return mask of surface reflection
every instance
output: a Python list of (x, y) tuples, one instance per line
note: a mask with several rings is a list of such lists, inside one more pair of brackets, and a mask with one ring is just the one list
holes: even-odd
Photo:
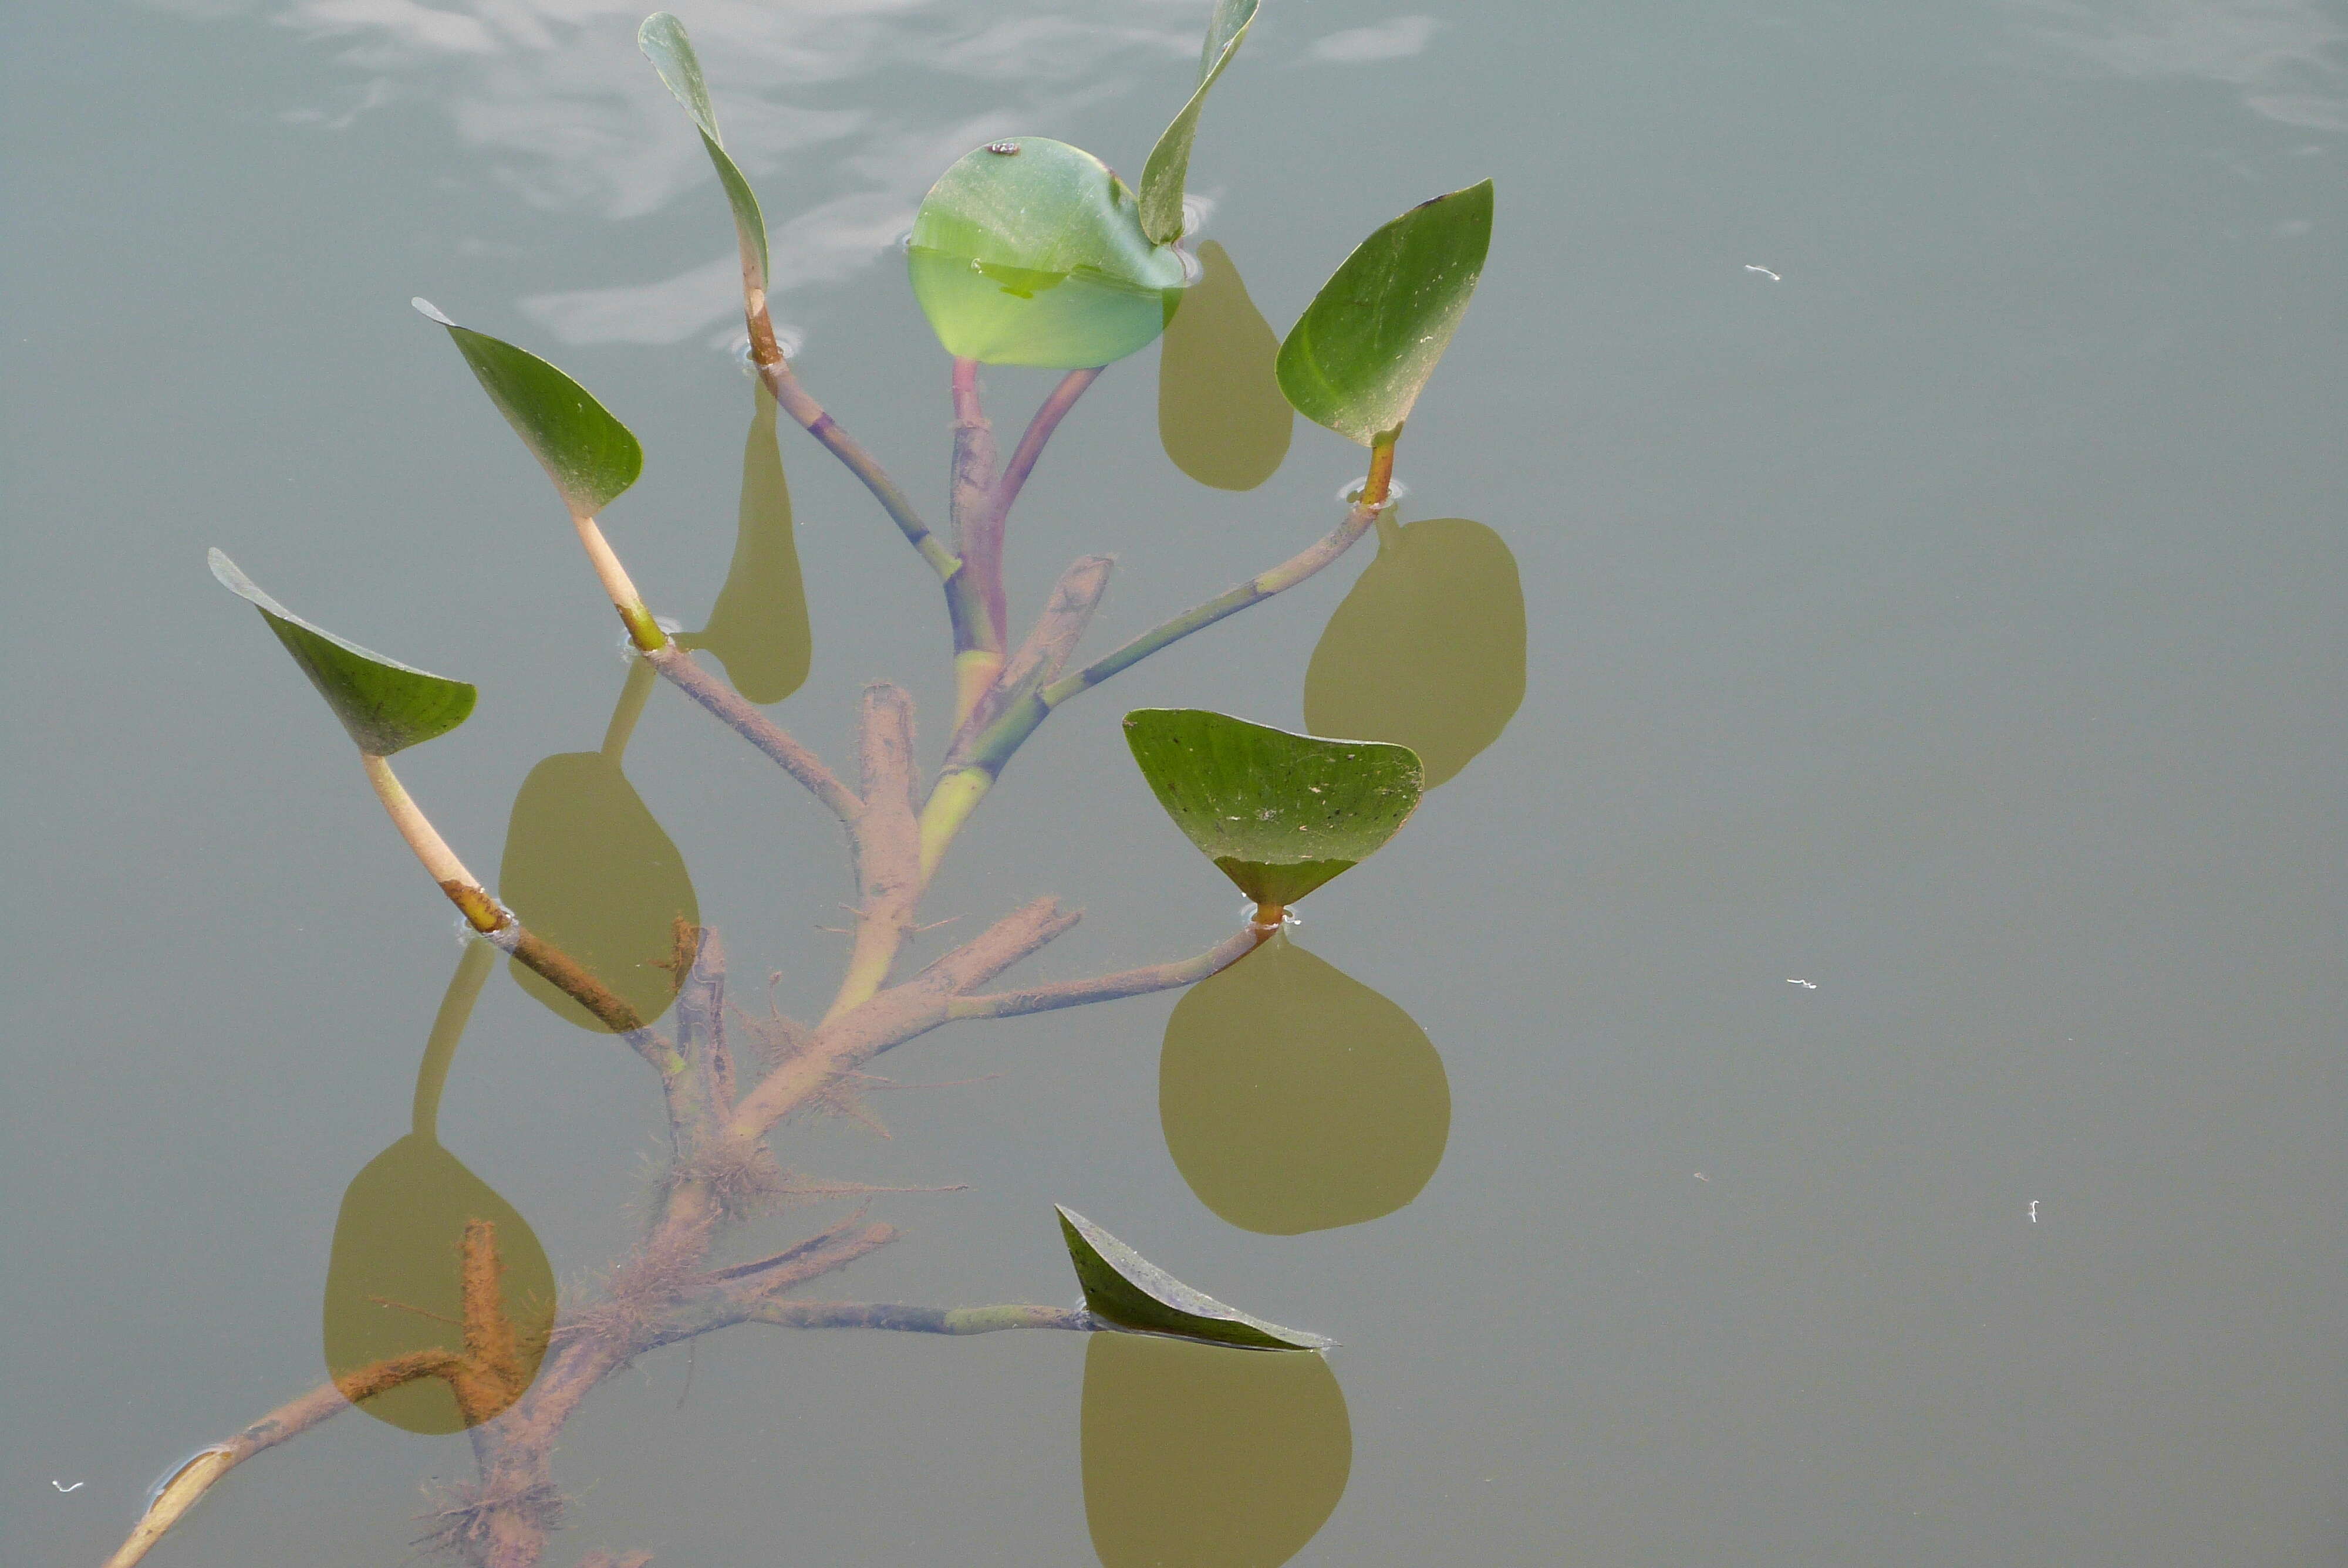
[(1346, 1488), (1351, 1459), (1350, 1420), (1342, 1391), (1324, 1357), (1315, 1353), (1258, 1351), (1199, 1345), (1157, 1337), (1108, 1332), (1094, 1335), (1087, 1351), (1082, 1402), (1082, 1466), (1086, 1514), (1094, 1547), (1104, 1568), (1274, 1568), (1297, 1554), (1329, 1518)]
[(345, 1191), (334, 1234), (324, 1304), (324, 1348), (329, 1377), (357, 1407), (388, 1423), (418, 1433), (452, 1433), (492, 1418), (520, 1396), (536, 1374), (555, 1310), (556, 1284), (542, 1245), (516, 1210), (437, 1142), (437, 1113), (441, 1090), (475, 1001), (493, 965), (496, 950), (479, 941), (469, 943), (437, 1016), (417, 1079), (411, 1131), (359, 1171)]
[[(678, 921), (699, 925), (697, 899), (681, 855), (621, 770), (625, 746), (657, 678), (650, 664), (636, 659), (631, 667), (601, 751), (550, 755), (531, 769), (514, 801), (499, 874), (499, 896), (530, 928), (586, 967), (648, 1023), (668, 1009), (682, 978), (674, 962)], [(520, 987), (562, 1018), (590, 1031), (610, 1032), (606, 1025), (575, 1000), (517, 961), (509, 966)]]
[(1159, 1108), (1168, 1150), (1196, 1196), (1226, 1221), (1251, 1232), (1287, 1235), (1365, 1222), (1413, 1201), (1440, 1163), (1447, 1139), (1451, 1102), (1442, 1061), (1424, 1031), (1395, 1004), (1282, 936), (1185, 993), (1168, 1022), (1160, 1061)]
[(791, 504), (776, 436), (778, 407), (763, 384), (755, 383), (756, 407), (745, 447), (736, 546), (726, 580), (703, 630), (677, 637), (680, 647), (710, 651), (722, 662), (734, 687), (751, 701), (767, 705), (783, 701), (806, 682), (811, 661), (811, 631), (793, 523)]
[(1514, 555), (1495, 531), (1472, 519), (1438, 518), (1403, 526), (1389, 513), (1378, 520), (1378, 553), (1331, 618), (1306, 669), (1304, 723), (1313, 734), (1399, 743), (1420, 753), (1427, 788), (1452, 778), (1501, 734), (1521, 703), (1525, 688), (1527, 618)]
[(1275, 377), (1279, 339), (1250, 298), (1243, 281), (1220, 244), (1209, 240), (1197, 251), (1203, 275), (1184, 295), (1165, 333), (1159, 368), (1158, 417), (1162, 446), (1176, 466), (1199, 483), (1228, 490), (1249, 490), (1263, 483), (1282, 466), (1291, 443), (1294, 415)]

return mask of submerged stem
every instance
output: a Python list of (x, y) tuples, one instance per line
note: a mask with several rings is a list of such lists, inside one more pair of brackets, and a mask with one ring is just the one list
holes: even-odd
[(420, 1065), (412, 1104), (412, 1132), (419, 1138), (437, 1139), (437, 1110), (449, 1069), (472, 1010), (494, 963), (494, 949), (487, 943), (468, 941), (432, 1025), (424, 1059)]

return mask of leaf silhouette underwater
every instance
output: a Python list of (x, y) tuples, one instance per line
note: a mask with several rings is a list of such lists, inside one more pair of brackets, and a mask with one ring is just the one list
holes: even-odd
[(1295, 416), (1276, 379), (1279, 340), (1256, 307), (1223, 247), (1209, 240), (1197, 251), (1203, 274), (1184, 294), (1165, 333), (1159, 363), (1158, 415), (1161, 444), (1169, 458), (1189, 477), (1211, 487), (1242, 492), (1260, 486), (1282, 466), (1291, 445)]
[(736, 547), (726, 577), (703, 630), (676, 637), (680, 647), (709, 651), (722, 662), (735, 688), (754, 703), (770, 704), (785, 701), (806, 682), (811, 666), (811, 630), (801, 569), (797, 551), (790, 497), (776, 438), (778, 408), (763, 384), (755, 386), (756, 407), (745, 447)]

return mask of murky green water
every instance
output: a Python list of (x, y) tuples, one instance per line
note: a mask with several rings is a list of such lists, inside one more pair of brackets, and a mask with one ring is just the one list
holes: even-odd
[[(870, 1198), (904, 1238), (804, 1296), (947, 1305), (1075, 1299), (1051, 1204), (1067, 1203), (1223, 1300), (1342, 1341), (1324, 1361), (1033, 1331), (965, 1338), (746, 1326), (644, 1358), (586, 1403), (555, 1459), (569, 1512), (548, 1562), (650, 1549), (658, 1563), (1379, 1564), (2312, 1564), (2348, 1553), (2342, 1430), (2343, 635), (2348, 25), (2318, 0), (1468, 7), (1414, 17), (1337, 0), (1272, 0), (1209, 109), (1193, 167), (1219, 310), (1244, 295), (1281, 331), (1355, 239), (1412, 201), (1493, 175), (1500, 210), (1482, 292), (1404, 442), (1401, 550), (1461, 538), (1466, 580), (1511, 555), (1528, 613), (1522, 703), (1432, 704), (1463, 735), (1504, 727), (1377, 858), (1305, 902), (1291, 966), (1361, 1017), (1359, 1050), (1302, 1031), (1211, 1115), (1246, 1060), (1209, 994), (1165, 996), (938, 1031), (881, 1060), (858, 1118), (792, 1123), (777, 1151), (801, 1183), (951, 1189)], [(613, 624), (556, 503), (410, 296), (558, 359), (644, 437), (646, 477), (604, 520), (644, 591), (798, 735), (845, 766), (860, 684), (885, 674), (914, 692), (933, 762), (953, 692), (935, 584), (856, 483), (784, 420), (778, 476), (731, 343), (733, 243), (699, 145), (632, 44), (638, 12), (582, 3), (108, 2), (23, 15), (9, 53), (8, 498), (15, 655), (5, 1525), (10, 1563), (98, 1563), (120, 1542), (154, 1473), (322, 1379), (321, 1305), (344, 1189), (413, 1127), (417, 1064), (458, 957), (448, 912), (396, 844), (317, 699), (202, 563), (215, 544), (305, 615), (483, 690), (465, 731), (403, 758), (403, 777), (476, 869), (560, 887), (566, 835), (683, 868), (753, 1010), (819, 1014), (846, 954), (838, 830), (767, 763), (664, 687), (633, 722)], [(1060, 137), (1133, 173), (1190, 78), (1203, 3), (686, 5), (733, 148), (761, 189), (803, 376), (935, 513), (944, 510), (948, 374), (894, 249), (927, 182), (986, 138)], [(1288, 728), (1347, 696), (1306, 671), (1369, 546), (1334, 569), (1071, 702), (1004, 775), (928, 900), (922, 957), (1046, 892), (1086, 918), (1014, 979), (1061, 979), (1194, 954), (1234, 929), (1240, 899), (1158, 812), (1117, 728), (1132, 706), (1210, 706)], [(1118, 557), (1095, 651), (1291, 554), (1334, 524), (1359, 449), (1300, 421), (1289, 441), (1184, 403), (1154, 347), (1107, 374), (1059, 432), (1011, 533), (1014, 609), (1083, 552)], [(497, 969), (448, 1067), (436, 1143), (528, 1221), (564, 1295), (589, 1293), (642, 1223), (664, 1133), (649, 1070)], [(347, 1415), (236, 1471), (151, 1563), (399, 1563), (469, 1446)], [(762, 1221), (733, 1256), (778, 1249), (863, 1201), (829, 1199)], [(1425, 661), (1401, 635), (1348, 644), (1401, 698)], [(1052, 376), (992, 372), (989, 407), (1014, 432)], [(1411, 610), (1432, 648), (1509, 629)], [(1212, 376), (1216, 344), (1175, 333), (1176, 373)], [(801, 590), (807, 631), (757, 612)]]

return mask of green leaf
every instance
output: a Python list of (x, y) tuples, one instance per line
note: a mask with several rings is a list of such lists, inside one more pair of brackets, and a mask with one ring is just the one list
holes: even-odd
[(643, 451), (634, 435), (579, 384), (556, 366), (516, 346), (459, 325), (419, 297), (410, 302), (419, 313), (445, 327), (491, 400), (547, 472), (574, 518), (593, 518), (634, 483), (643, 469)]
[(995, 142), (965, 155), (932, 188), (917, 214), (909, 246), (909, 266), (914, 294), (948, 354), (985, 363), (1069, 369), (1102, 366), (1142, 348), (1162, 332), (1186, 279), (1181, 259), (1172, 249), (1153, 244), (1141, 229), (1134, 193), (1092, 154), (1052, 139), (1025, 137)]
[(1526, 616), (1516, 559), (1498, 533), (1468, 518), (1437, 518), (1400, 525), (1387, 514), (1380, 518), (1378, 552), (1333, 615), (1312, 656), (1304, 679), (1304, 723), (1314, 733), (1354, 736), (1408, 745), (1421, 756), (1429, 790), (1451, 778), (1501, 734), (1521, 703), (1526, 682)]
[(1056, 1205), (1066, 1245), (1090, 1310), (1098, 1317), (1125, 1327), (1191, 1339), (1270, 1349), (1323, 1349), (1335, 1343), (1324, 1337), (1282, 1327), (1241, 1312), (1177, 1280), (1092, 1222), (1063, 1206)]
[(1141, 225), (1147, 237), (1156, 244), (1170, 243), (1183, 234), (1183, 202), (1188, 168), (1198, 121), (1209, 90), (1236, 54), (1253, 18), (1259, 0), (1220, 0), (1208, 32), (1200, 80), (1192, 96), (1163, 132), (1147, 159), (1141, 181), (1139, 206)]
[(1488, 248), (1494, 194), (1488, 179), (1425, 202), (1377, 230), (1348, 257), (1312, 302), (1282, 343), (1278, 364), (1281, 386), (1299, 413), (1365, 446), (1400, 428), (1451, 339), (1474, 292)]
[(1367, 857), (1392, 837), (1416, 807), (1422, 791), (1420, 760), (1406, 747), (1367, 741), (1329, 740), (1293, 733), (1199, 710), (1139, 710), (1128, 714), (1124, 727), (1133, 755), (1163, 806), (1185, 834), (1252, 899), (1284, 907)]
[(638, 43), (664, 82), (694, 120), (731, 207), (747, 272), (756, 268), (752, 286), (764, 292), (771, 274), (767, 228), (754, 192), (725, 149), (698, 60), (682, 20), (668, 12), (656, 12), (645, 19), (639, 29)]
[(800, 564), (797, 553), (790, 498), (776, 438), (777, 405), (761, 382), (753, 382), (757, 407), (745, 446), (736, 545), (728, 573), (703, 630), (676, 638), (679, 647), (711, 651), (724, 664), (735, 688), (754, 703), (781, 702), (805, 682), (811, 664), (811, 630)]
[(293, 614), (251, 581), (224, 553), (215, 548), (208, 553), (211, 572), (224, 586), (254, 605), (364, 753), (384, 757), (455, 729), (470, 715), (478, 695), (475, 686), (431, 674), (349, 642)]
[(1198, 251), (1202, 277), (1185, 292), (1166, 333), (1159, 361), (1158, 416), (1162, 446), (1170, 459), (1192, 479), (1220, 488), (1242, 492), (1261, 485), (1280, 468), (1291, 444), (1294, 415), (1280, 389), (1275, 370), (1279, 340), (1250, 298), (1243, 282), (1220, 244), (1208, 240)]
[(1186, 989), (1168, 1020), (1159, 1065), (1159, 1101), (1166, 1147), (1193, 1193), (1223, 1220), (1260, 1234), (1290, 1235), (1363, 1223), (1400, 1209), (1414, 1200), (1440, 1165), (1447, 1143), (1452, 1106), (1442, 1061), (1425, 1031), (1395, 1003), (1289, 941), (1282, 932), (1231, 967)]
[(1142, 1335), (1106, 1333), (1090, 1336), (1085, 1359), (1080, 1422), (1083, 1493), (1091, 1542), (1102, 1568), (1276, 1568), (1294, 1557), (1326, 1522), (1345, 1491), (1352, 1455), (1350, 1419), (1343, 1391), (1326, 1356), (1237, 1354), (1226, 1348)]

